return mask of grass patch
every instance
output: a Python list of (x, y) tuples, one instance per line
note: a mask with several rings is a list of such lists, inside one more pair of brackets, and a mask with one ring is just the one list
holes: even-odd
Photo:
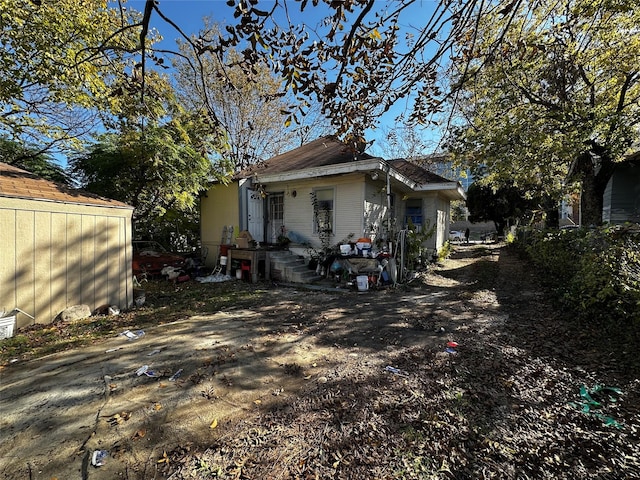
[(145, 292), (146, 302), (142, 307), (128, 310), (114, 316), (100, 315), (72, 323), (57, 322), (46, 325), (41, 324), (20, 328), (13, 337), (0, 341), (0, 365), (4, 365), (15, 359), (24, 360), (41, 357), (50, 354), (93, 344), (105, 338), (114, 336), (125, 330), (138, 330), (187, 318), (194, 315), (214, 313), (222, 310), (255, 307), (268, 292), (245, 282), (228, 282), (212, 284), (201, 284), (197, 282), (191, 282), (175, 285), (169, 282), (158, 280), (144, 283), (142, 288)]

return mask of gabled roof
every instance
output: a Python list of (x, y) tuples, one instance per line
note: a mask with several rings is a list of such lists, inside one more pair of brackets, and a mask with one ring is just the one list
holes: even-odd
[(254, 175), (269, 175), (348, 163), (357, 161), (374, 159), (374, 157), (368, 154), (356, 151), (332, 135), (319, 138), (309, 143), (280, 155), (271, 158), (261, 163), (249, 167), (237, 174), (235, 178), (248, 178)]
[(388, 161), (353, 149), (333, 136), (325, 136), (300, 147), (272, 158), (262, 163), (247, 168), (235, 176), (236, 180), (251, 178), (257, 182), (267, 184), (273, 182), (292, 181), (355, 173), (373, 174), (377, 172), (387, 174), (396, 187), (409, 192), (438, 191), (452, 199), (465, 198), (464, 192), (459, 182), (448, 179), (427, 170), (419, 165), (403, 159)]
[(0, 162), (0, 197), (8, 197), (35, 200), (42, 200), (63, 203), (69, 203), (117, 208), (126, 208), (133, 209), (133, 207), (121, 202), (104, 198), (84, 191), (73, 189), (57, 183), (44, 179), (25, 170)]

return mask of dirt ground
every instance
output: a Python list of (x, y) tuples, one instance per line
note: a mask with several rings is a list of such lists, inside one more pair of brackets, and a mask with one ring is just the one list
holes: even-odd
[[(335, 479), (486, 478), (525, 479), (640, 478), (640, 385), (636, 345), (568, 318), (547, 297), (529, 267), (503, 245), (458, 245), (451, 258), (401, 288), (362, 292), (341, 289), (309, 290), (265, 283), (255, 286), (238, 283), (238, 287), (253, 290), (252, 301), (230, 305), (219, 311), (159, 320), (140, 339), (112, 336), (87, 347), (3, 366), (0, 375), (0, 479), (206, 479)], [(164, 295), (148, 295), (147, 305), (171, 302), (188, 290), (197, 296), (213, 295), (220, 285), (191, 283)], [(95, 451), (105, 452), (103, 466), (90, 464)], [(145, 364), (151, 376), (136, 374)]]

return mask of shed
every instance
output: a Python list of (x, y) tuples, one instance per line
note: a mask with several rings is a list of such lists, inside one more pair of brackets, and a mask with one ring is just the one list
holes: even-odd
[(34, 320), (19, 312), (17, 318), (17, 328), (33, 323), (51, 323), (62, 310), (72, 305), (87, 304), (92, 310), (102, 305), (117, 305), (122, 308), (130, 306), (133, 302), (131, 236), (132, 232), (131, 221), (133, 206), (70, 188), (41, 178), (29, 172), (4, 163), (0, 164), (0, 310), (10, 311), (17, 308), (33, 316)]

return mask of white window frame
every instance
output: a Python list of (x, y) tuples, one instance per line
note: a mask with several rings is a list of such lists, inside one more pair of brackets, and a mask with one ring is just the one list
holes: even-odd
[[(335, 235), (335, 222), (336, 218), (335, 199), (336, 190), (335, 187), (318, 187), (313, 189), (313, 192), (317, 201), (320, 202), (329, 200), (322, 200), (318, 199), (318, 192), (325, 191), (331, 191), (331, 220), (330, 218), (331, 226), (330, 235)], [(314, 235), (320, 235), (318, 222), (316, 220), (316, 210), (314, 205), (312, 205), (312, 209), (313, 223), (312, 230)]]

